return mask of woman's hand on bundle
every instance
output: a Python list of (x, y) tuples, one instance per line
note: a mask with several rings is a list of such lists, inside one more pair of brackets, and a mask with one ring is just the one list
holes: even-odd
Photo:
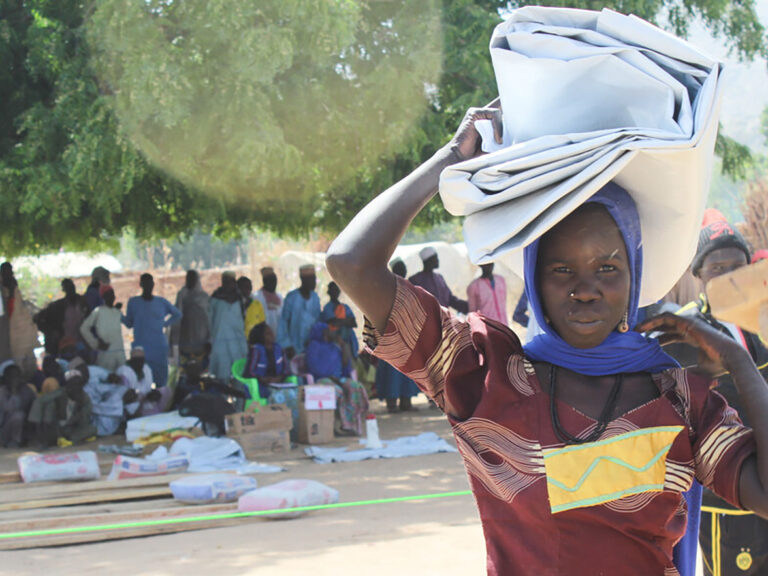
[(639, 332), (659, 332), (658, 341), (662, 346), (674, 343), (683, 343), (698, 348), (699, 352), (697, 368), (712, 377), (716, 377), (730, 370), (735, 362), (744, 360), (743, 356), (748, 354), (737, 342), (700, 320), (681, 316), (670, 313), (665, 313), (638, 324), (635, 330)]
[(450, 145), (460, 160), (467, 160), (480, 154), (482, 140), (475, 126), (476, 120), (491, 120), (495, 139), (499, 145), (502, 141), (502, 115), (498, 98), (485, 107), (479, 108), (470, 108), (466, 113), (460, 125), (451, 141)]

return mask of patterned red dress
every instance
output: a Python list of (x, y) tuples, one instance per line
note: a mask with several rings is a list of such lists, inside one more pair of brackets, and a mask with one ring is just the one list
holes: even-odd
[[(399, 278), (396, 299), (384, 334), (369, 330), (367, 343), (376, 355), (407, 374), (448, 416), (467, 471), (480, 514), (486, 541), (488, 574), (499, 575), (676, 575), (671, 550), (684, 533), (687, 513), (682, 495), (694, 478), (738, 507), (738, 478), (743, 461), (755, 451), (753, 435), (718, 393), (710, 390), (710, 382), (678, 368), (652, 375), (661, 395), (610, 422), (603, 434), (594, 442), (564, 446), (555, 436), (550, 417), (548, 395), (541, 387), (516, 335), (505, 326), (472, 314), (466, 321), (458, 319), (425, 291)], [(562, 402), (557, 406), (563, 428), (584, 438), (593, 430), (597, 422)]]

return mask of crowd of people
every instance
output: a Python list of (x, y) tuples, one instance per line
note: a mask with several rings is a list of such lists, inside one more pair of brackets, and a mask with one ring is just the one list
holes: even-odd
[[(100, 266), (93, 270), (87, 289), (81, 295), (69, 277), (61, 281), (62, 296), (31, 317), (23, 302), (10, 262), (0, 267), (3, 292), (0, 331), (0, 446), (13, 447), (31, 443), (40, 447), (75, 442), (120, 431), (128, 419), (177, 408), (187, 395), (205, 391), (202, 381), (221, 395), (246, 387), (246, 397), (268, 402), (274, 385), (310, 383), (333, 385), (338, 392), (338, 434), (361, 435), (370, 394), (386, 402), (389, 412), (412, 410), (412, 398), (420, 392), (415, 383), (389, 364), (361, 351), (356, 331), (358, 324), (352, 308), (341, 301), (341, 291), (335, 282), (329, 282), (324, 306), (318, 293), (315, 266), (305, 265), (299, 268), (300, 285), (283, 296), (277, 291), (277, 275), (272, 267), (261, 268), (261, 287), (255, 291), (251, 279), (228, 272), (222, 273), (221, 284), (210, 295), (203, 289), (199, 272), (190, 269), (174, 303), (156, 294), (153, 275), (146, 273), (139, 277), (140, 294), (118, 303), (108, 270)], [(493, 264), (482, 266), (482, 273), (467, 289), (468, 300), (455, 297), (438, 271), (440, 261), (434, 248), (428, 247), (419, 252), (424, 268), (409, 279), (435, 295), (443, 303), (465, 313), (476, 311), (506, 325), (506, 280), (493, 273)], [(408, 274), (403, 260), (392, 261), (392, 270), (404, 277)], [(33, 351), (39, 346), (38, 331), (42, 335), (43, 357), (37, 361)], [(297, 395), (283, 389), (281, 398), (297, 403)], [(131, 330), (132, 340), (126, 346), (124, 330)], [(25, 347), (19, 346), (26, 332)]]
[[(140, 275), (140, 295), (129, 298), (124, 308), (117, 300), (108, 269), (97, 267), (84, 294), (78, 294), (72, 279), (61, 280), (63, 295), (28, 320), (42, 335), (44, 351), (39, 367), (33, 357), (34, 344), (23, 354), (13, 353), (14, 321), (23, 305), (10, 262), (0, 267), (3, 283), (3, 312), (0, 318), (0, 420), (0, 447), (16, 447), (31, 443), (42, 448), (56, 444), (65, 445), (119, 432), (129, 419), (179, 408), (189, 395), (214, 394), (228, 398), (268, 401), (274, 385), (324, 384), (336, 387), (339, 434), (361, 435), (368, 406), (368, 391), (355, 379), (359, 346), (354, 330), (357, 325), (352, 309), (339, 301), (341, 294), (335, 283), (328, 284), (328, 303), (321, 308), (314, 265), (300, 267), (301, 285), (283, 297), (277, 290), (277, 275), (271, 266), (261, 269), (262, 285), (255, 293), (250, 279), (227, 271), (221, 275), (221, 285), (209, 295), (202, 289), (199, 272), (190, 269), (174, 303), (154, 293), (155, 283), (150, 273)], [(132, 340), (127, 348), (123, 336), (124, 327), (132, 331)], [(255, 389), (242, 385), (256, 381)]]
[[(62, 296), (31, 317), (23, 303), (10, 262), (0, 267), (3, 292), (0, 331), (0, 446), (12, 447), (32, 443), (40, 447), (75, 442), (120, 431), (128, 419), (179, 407), (185, 396), (203, 390), (201, 375), (212, 389), (225, 394), (244, 384), (249, 397), (268, 402), (273, 385), (311, 383), (331, 385), (338, 391), (338, 434), (361, 435), (371, 393), (385, 402), (390, 412), (412, 410), (412, 398), (420, 392), (415, 383), (389, 364), (361, 351), (356, 331), (358, 324), (352, 308), (341, 301), (341, 291), (335, 282), (328, 283), (326, 304), (321, 304), (314, 265), (299, 267), (300, 286), (283, 296), (277, 291), (277, 275), (272, 267), (261, 268), (261, 287), (255, 291), (251, 279), (225, 271), (220, 286), (209, 295), (203, 288), (199, 272), (190, 269), (174, 303), (156, 294), (153, 275), (146, 273), (139, 276), (140, 295), (129, 298), (125, 306), (117, 300), (108, 269), (95, 267), (86, 290), (80, 295), (72, 279), (61, 280)], [(408, 279), (433, 294), (444, 304), (465, 314), (473, 310), (506, 325), (506, 280), (493, 273), (493, 264), (483, 265), (481, 275), (467, 287), (467, 301), (455, 297), (438, 271), (439, 259), (435, 248), (427, 247), (419, 253), (424, 268)], [(408, 274), (403, 260), (397, 259), (390, 263), (394, 272), (404, 277)], [(39, 365), (34, 355), (39, 330), (45, 351)], [(32, 326), (23, 351), (20, 345), (24, 325)], [(128, 347), (124, 341), (124, 330), (133, 332)], [(297, 402), (296, 395), (288, 394), (289, 401)], [(169, 387), (169, 365), (173, 374)]]

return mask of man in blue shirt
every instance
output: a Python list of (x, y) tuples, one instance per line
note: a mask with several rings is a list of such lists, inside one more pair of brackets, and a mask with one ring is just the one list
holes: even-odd
[(122, 319), (123, 323), (129, 328), (133, 328), (134, 336), (132, 347), (142, 346), (145, 352), (145, 360), (151, 369), (155, 384), (159, 387), (166, 386), (168, 375), (168, 341), (163, 329), (180, 321), (182, 313), (166, 299), (152, 294), (154, 287), (154, 282), (152, 274), (144, 273), (140, 278), (141, 296), (136, 296), (129, 299), (126, 312)]

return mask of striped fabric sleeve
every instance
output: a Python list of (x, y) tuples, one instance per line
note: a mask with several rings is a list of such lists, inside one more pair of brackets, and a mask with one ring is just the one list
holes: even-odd
[[(473, 345), (470, 327), (467, 322), (459, 319), (447, 309), (442, 307), (431, 294), (399, 277), (395, 300), (384, 334), (380, 333), (366, 320), (364, 332), (364, 340), (369, 350), (377, 357), (387, 362), (412, 379), (426, 395), (432, 399), (446, 413), (455, 415), (463, 412), (461, 395), (482, 386), (483, 378), (477, 353)], [(452, 373), (461, 373), (462, 389), (447, 394), (446, 386), (451, 387)]]
[(710, 390), (708, 383), (702, 381), (697, 383), (691, 383), (692, 409), (692, 423), (695, 432), (694, 455), (697, 479), (705, 486), (734, 506), (741, 508), (739, 496), (739, 483), (741, 468), (744, 462), (756, 449), (752, 429), (743, 425), (736, 411), (727, 404), (725, 398), (714, 390)]

